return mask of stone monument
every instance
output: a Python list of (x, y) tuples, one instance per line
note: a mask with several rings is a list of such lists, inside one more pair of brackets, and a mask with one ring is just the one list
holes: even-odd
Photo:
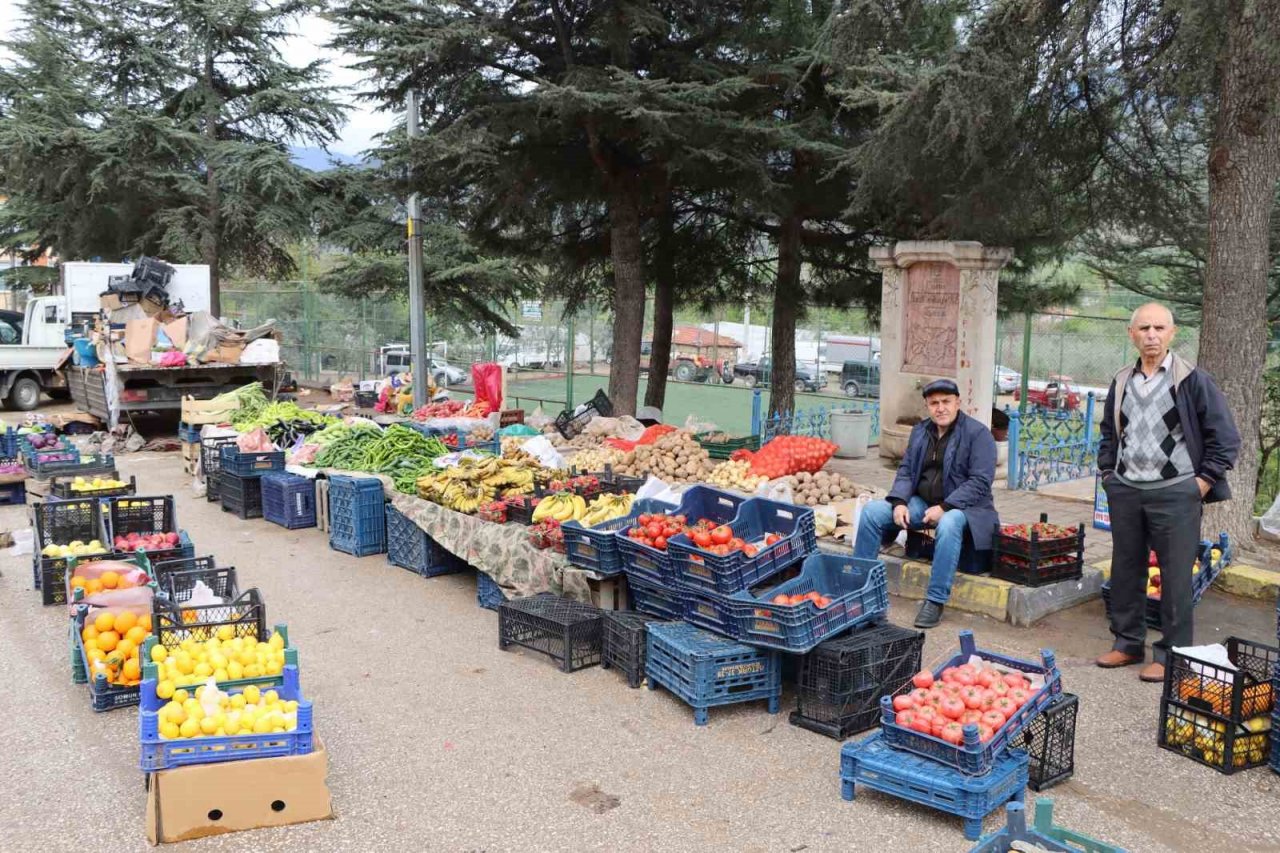
[(1013, 257), (1012, 249), (986, 247), (974, 241), (905, 241), (870, 249), (870, 257), (882, 270), (880, 416), (882, 456), (902, 456), (910, 428), (897, 425), (900, 417), (927, 415), (919, 390), (932, 379), (944, 377), (955, 380), (960, 389), (963, 411), (989, 426), (993, 399), (998, 273)]

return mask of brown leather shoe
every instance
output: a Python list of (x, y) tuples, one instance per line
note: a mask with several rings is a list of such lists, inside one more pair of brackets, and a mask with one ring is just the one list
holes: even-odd
[(1127, 654), (1118, 650), (1112, 650), (1096, 659), (1095, 664), (1102, 668), (1118, 668), (1142, 663), (1144, 659), (1142, 656), (1135, 656)]
[(1143, 668), (1140, 672), (1139, 677), (1141, 681), (1149, 683), (1163, 683), (1165, 679), (1165, 668), (1163, 664), (1158, 662), (1152, 662)]

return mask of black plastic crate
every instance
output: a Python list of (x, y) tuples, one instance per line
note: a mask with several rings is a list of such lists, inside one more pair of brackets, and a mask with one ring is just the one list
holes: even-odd
[[(1068, 535), (1045, 538), (1035, 528), (1034, 524), (1025, 532), (1012, 532), (1019, 525), (1003, 525), (997, 529), (995, 539), (995, 549), (998, 554), (1012, 554), (1027, 558), (1035, 563), (1039, 558), (1083, 552), (1085, 528), (1084, 524), (1079, 524), (1074, 527), (1058, 526), (1062, 532), (1073, 531)], [(1038, 524), (1049, 524), (1047, 513), (1041, 513)]]
[[(136, 494), (136, 476), (131, 476), (128, 483), (123, 486), (95, 489), (75, 490), (71, 489), (72, 481), (62, 480), (53, 482), (51, 486), (52, 495), (60, 499), (86, 499), (130, 495)], [(109, 479), (118, 479), (114, 477)]]
[(198, 582), (203, 583), (215, 595), (228, 601), (236, 599), (240, 593), (237, 573), (235, 567), (209, 567), (169, 573), (158, 579), (159, 591), (164, 593), (173, 602), (180, 605), (184, 604), (190, 600)]
[(891, 695), (920, 671), (925, 633), (888, 624), (866, 628), (822, 643), (801, 658), (797, 684), (797, 708), (790, 716), (791, 724), (840, 740), (879, 725), (881, 716), (880, 697)]
[(50, 544), (67, 545), (77, 540), (87, 544), (96, 539), (105, 549), (100, 556), (105, 557), (110, 546), (110, 537), (96, 499), (79, 500), (52, 500), (31, 504), (33, 535), (33, 588), (41, 591), (43, 605), (67, 604), (65, 578), (69, 557), (44, 557), (41, 552)]
[(262, 479), (258, 476), (243, 477), (233, 474), (228, 471), (222, 471), (218, 477), (220, 497), (223, 511), (234, 514), (241, 519), (261, 518), (263, 514)]
[(198, 643), (216, 637), (221, 626), (231, 626), (235, 637), (253, 637), (260, 640), (268, 637), (265, 605), (257, 588), (250, 588), (228, 603), (192, 606), (171, 601), (166, 595), (156, 595), (153, 599), (153, 630), (158, 642), (169, 648), (176, 646), (189, 637)]
[(596, 416), (611, 417), (613, 413), (613, 405), (601, 388), (577, 415), (571, 410), (562, 411), (555, 419), (555, 427), (566, 440), (570, 440), (580, 434), (590, 420)]
[(548, 592), (530, 597), (506, 601), (499, 605), (499, 649), (515, 645), (546, 654), (558, 663), (563, 672), (568, 673), (601, 663), (602, 627), (601, 611), (594, 606), (556, 596)]
[(1170, 650), (1166, 664), (1163, 698), (1174, 700), (1200, 712), (1212, 714), (1234, 723), (1243, 723), (1253, 718), (1270, 714), (1275, 706), (1272, 678), (1276, 664), (1280, 661), (1280, 648), (1230, 636), (1225, 643), (1229, 660), (1235, 665), (1235, 670)]
[(1160, 704), (1160, 726), (1158, 734), (1158, 746), (1182, 755), (1226, 775), (1267, 764), (1271, 748), (1271, 731), (1254, 732), (1243, 725), (1168, 698), (1162, 698)]
[(1029, 787), (1036, 791), (1042, 791), (1070, 778), (1074, 770), (1074, 751), (1076, 724), (1079, 706), (1078, 696), (1063, 692), (1039, 715), (1034, 717), (1025, 730), (1018, 735), (1013, 745), (1026, 751), (1030, 757), (1029, 768)]
[(131, 533), (146, 535), (158, 533), (178, 533), (173, 496), (127, 496), (104, 499), (109, 531), (112, 536), (126, 536)]
[(536, 502), (541, 500), (541, 496), (537, 494), (522, 495), (515, 501), (508, 502), (506, 515), (508, 523), (521, 524), (527, 526), (532, 524), (532, 515), (536, 507)]
[(164, 589), (164, 578), (170, 574), (217, 568), (216, 560), (212, 555), (202, 556), (183, 557), (157, 560), (151, 563), (151, 578), (156, 581), (159, 588)]
[(606, 611), (602, 614), (603, 624), (601, 667), (605, 669), (616, 667), (627, 676), (628, 686), (632, 688), (640, 687), (645, 677), (646, 636), (648, 623), (668, 621), (658, 617), (630, 611)]
[(1084, 561), (1083, 548), (1083, 538), (1080, 538), (1080, 551), (1073, 554), (1063, 554), (1034, 557), (1024, 557), (1016, 554), (996, 553), (990, 574), (996, 578), (1029, 587), (1036, 587), (1067, 580), (1082, 578)]
[(235, 436), (205, 438), (201, 440), (200, 462), (206, 483), (206, 501), (215, 502), (221, 498), (217, 481), (221, 468), (221, 447), (230, 444), (234, 444), (237, 440)]

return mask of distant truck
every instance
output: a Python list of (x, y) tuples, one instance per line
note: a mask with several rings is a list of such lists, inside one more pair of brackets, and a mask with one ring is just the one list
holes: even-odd
[[(1070, 377), (1060, 376), (1051, 378), (1042, 388), (1028, 388), (1027, 395), (1027, 401), (1031, 405), (1054, 410), (1075, 410), (1080, 406), (1084, 395), (1072, 385)], [(1016, 389), (1013, 394), (1015, 402), (1020, 402), (1021, 389)]]
[[(728, 359), (723, 357), (718, 365), (712, 358), (699, 354), (671, 351), (667, 374), (679, 381), (686, 382), (705, 383), (718, 374), (727, 383), (733, 382), (733, 373), (730, 369)], [(640, 360), (640, 371), (643, 376), (649, 372), (652, 349), (652, 341), (646, 341), (641, 343)]]
[[(741, 379), (748, 387), (763, 386), (769, 384), (772, 368), (771, 357), (765, 356), (758, 361), (738, 364), (733, 367), (734, 379)], [(817, 392), (829, 383), (825, 373), (797, 362), (795, 369), (795, 390), (802, 391)]]
[(880, 392), (880, 364), (878, 358), (868, 363), (860, 361), (844, 361), (841, 372), (840, 385), (846, 397), (878, 397)]

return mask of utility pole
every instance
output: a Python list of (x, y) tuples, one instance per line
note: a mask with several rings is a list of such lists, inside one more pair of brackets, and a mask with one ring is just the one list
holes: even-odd
[[(413, 377), (412, 396), (415, 409), (427, 403), (426, 395), (429, 373), (426, 348), (426, 327), (420, 203), (419, 195), (415, 190), (408, 199), (407, 246), (408, 255), (411, 367)], [(419, 137), (419, 93), (412, 89), (407, 95), (407, 134), (410, 141)]]

